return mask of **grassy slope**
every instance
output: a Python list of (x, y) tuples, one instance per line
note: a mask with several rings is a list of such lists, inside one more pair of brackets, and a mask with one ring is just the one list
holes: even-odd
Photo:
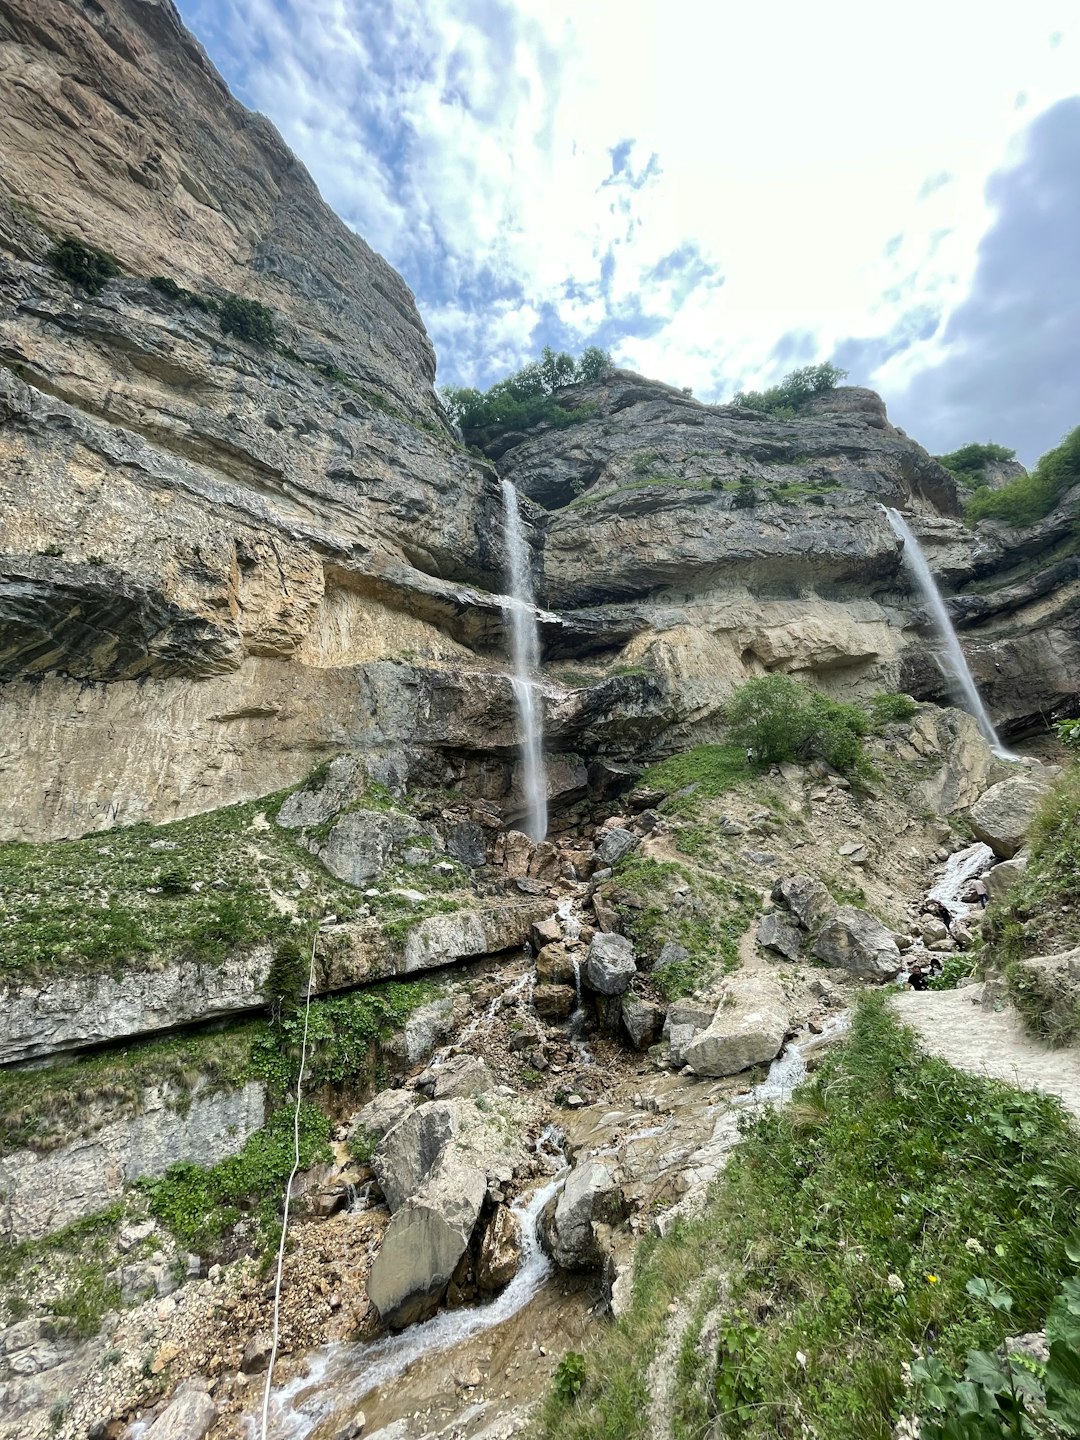
[(682, 1440), (707, 1433), (716, 1421), (722, 1434), (743, 1437), (818, 1437), (822, 1440), (887, 1440), (904, 1405), (903, 1366), (929, 1350), (953, 1366), (973, 1347), (993, 1348), (1002, 1337), (998, 1316), (965, 1288), (977, 1276), (1014, 1295), (1009, 1333), (1039, 1328), (1062, 1277), (1072, 1271), (1064, 1250), (1080, 1204), (1080, 1139), (1054, 1100), (960, 1073), (921, 1054), (878, 995), (860, 1003), (850, 1040), (799, 1091), (792, 1106), (754, 1121), (699, 1218), (641, 1247), (629, 1314), (603, 1333), (586, 1358), (587, 1385), (576, 1400), (553, 1391), (543, 1408), (536, 1431), (547, 1440), (642, 1440), (649, 1433), (647, 1375), (671, 1303), (687, 1299), (702, 1282), (699, 1324), (722, 1276), (724, 1321), (702, 1343), (692, 1326), (676, 1366), (673, 1433)]

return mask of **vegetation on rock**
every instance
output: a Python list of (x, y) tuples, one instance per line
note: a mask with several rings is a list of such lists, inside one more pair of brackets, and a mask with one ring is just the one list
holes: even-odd
[(833, 389), (849, 373), (828, 362), (798, 368), (786, 375), (780, 384), (763, 391), (737, 391), (730, 404), (764, 413), (780, 419), (793, 419), (812, 395)]
[(728, 734), (736, 745), (752, 750), (754, 760), (762, 765), (819, 759), (841, 771), (860, 773), (867, 769), (862, 741), (872, 728), (870, 718), (860, 706), (834, 700), (779, 671), (753, 679), (738, 689), (727, 705), (725, 716)]
[(1020, 477), (996, 490), (982, 489), (972, 494), (965, 507), (964, 517), (970, 524), (985, 519), (995, 520), (1011, 526), (1032, 525), (1050, 513), (1069, 491), (1080, 484), (1080, 426), (1068, 434), (1059, 445), (1044, 454), (1030, 474)]
[(219, 302), (218, 309), (220, 327), (223, 334), (229, 334), (262, 348), (271, 348), (275, 339), (275, 330), (273, 312), (261, 302), (229, 293)]
[(950, 1370), (961, 1366), (971, 1350), (990, 1350), (1001, 1341), (1000, 1317), (981, 1292), (1009, 1292), (1013, 1332), (1040, 1328), (1072, 1266), (1068, 1244), (1080, 1191), (1080, 1139), (1055, 1099), (956, 1071), (922, 1054), (879, 995), (860, 1001), (849, 1042), (831, 1055), (783, 1111), (768, 1110), (751, 1122), (699, 1218), (681, 1221), (667, 1238), (642, 1242), (629, 1310), (586, 1354), (586, 1382), (576, 1400), (554, 1390), (545, 1401), (541, 1434), (566, 1440), (643, 1440), (649, 1432), (648, 1368), (667, 1322), (669, 1304), (688, 1304), (692, 1311), (670, 1401), (674, 1434), (683, 1438), (715, 1431), (744, 1439), (815, 1434), (834, 1440), (890, 1440), (899, 1417), (912, 1407), (903, 1372), (913, 1357), (934, 1356)]
[(556, 390), (575, 384), (597, 380), (611, 363), (610, 356), (598, 347), (588, 347), (577, 360), (566, 352), (556, 352), (545, 346), (541, 359), (498, 382), (485, 392), (467, 387), (444, 386), (440, 393), (449, 415), (461, 428), (467, 439), (495, 434), (513, 428), (527, 428), (541, 424), (561, 427), (584, 417), (585, 408), (567, 409), (553, 399)]
[(1016, 457), (1015, 450), (990, 442), (984, 443), (972, 442), (951, 452), (933, 457), (952, 474), (962, 488), (969, 491), (984, 487), (987, 483), (986, 471), (988, 463), (1013, 461)]
[(99, 294), (109, 280), (118, 276), (121, 272), (118, 262), (108, 253), (86, 245), (70, 237), (65, 237), (50, 250), (47, 258), (54, 271), (73, 285), (81, 288), (91, 295)]

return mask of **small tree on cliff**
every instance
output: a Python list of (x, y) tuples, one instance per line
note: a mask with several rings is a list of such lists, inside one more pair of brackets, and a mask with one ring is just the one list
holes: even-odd
[(756, 759), (765, 764), (818, 758), (840, 770), (858, 770), (864, 763), (862, 739), (871, 729), (870, 717), (860, 706), (838, 702), (780, 672), (752, 679), (736, 691), (725, 710), (729, 736), (734, 743), (752, 750)]

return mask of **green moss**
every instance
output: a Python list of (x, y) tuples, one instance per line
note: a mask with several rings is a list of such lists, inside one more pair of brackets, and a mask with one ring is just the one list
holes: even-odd
[(948, 1365), (958, 1365), (972, 1348), (994, 1349), (1001, 1339), (998, 1318), (968, 1283), (980, 1279), (1013, 1295), (1009, 1333), (1041, 1329), (1062, 1279), (1073, 1272), (1067, 1251), (1080, 1195), (1080, 1139), (1056, 1100), (962, 1073), (922, 1054), (911, 1034), (900, 1028), (880, 995), (859, 1003), (849, 1043), (829, 1056), (788, 1107), (753, 1118), (698, 1219), (680, 1222), (665, 1240), (646, 1240), (639, 1249), (629, 1311), (596, 1339), (586, 1355), (586, 1384), (575, 1400), (553, 1391), (545, 1402), (537, 1433), (552, 1440), (642, 1440), (650, 1432), (646, 1372), (663, 1334), (668, 1306), (725, 1277), (719, 1322), (700, 1329), (692, 1312), (690, 1339), (677, 1358), (670, 1416), (676, 1436), (721, 1433), (751, 1440), (808, 1434), (831, 1440), (891, 1440), (898, 1415), (910, 1404), (903, 1369), (916, 1356), (931, 1352)]
[(112, 1249), (115, 1233), (124, 1216), (124, 1205), (116, 1204), (41, 1239), (0, 1247), (0, 1288), (9, 1316), (14, 1320), (24, 1317), (29, 1308), (22, 1294), (24, 1288), (36, 1289), (43, 1280), (48, 1298), (45, 1303), (58, 1322), (61, 1332), (75, 1339), (84, 1339), (97, 1333), (106, 1312), (119, 1304), (119, 1291), (106, 1277), (114, 1262)]
[[(345, 919), (357, 911), (357, 892), (332, 877), (274, 821), (281, 794), (163, 825), (139, 825), (102, 832), (73, 841), (0, 845), (0, 977), (28, 981), (58, 974), (117, 972), (134, 965), (185, 958), (214, 965), (240, 947), (293, 940), (330, 909)], [(295, 919), (283, 914), (272, 893), (290, 894), (295, 905)]]
[(121, 272), (118, 262), (108, 253), (86, 245), (69, 236), (57, 243), (49, 252), (47, 258), (54, 271), (74, 286), (81, 288), (91, 295), (100, 293), (110, 279), (117, 277)]

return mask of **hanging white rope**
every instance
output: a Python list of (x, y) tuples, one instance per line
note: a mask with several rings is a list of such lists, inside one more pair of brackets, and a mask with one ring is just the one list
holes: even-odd
[(271, 1351), (264, 1389), (260, 1432), (261, 1440), (268, 1440), (269, 1409), (272, 1386), (272, 1377), (278, 1349), (280, 1332), (280, 1309), (283, 1263), (287, 1235), (292, 1185), (300, 1167), (300, 1114), (303, 1082), (307, 1055), (308, 1029), (318, 933), (317, 928), (312, 941), (306, 992), (301, 1057), (296, 1086), (296, 1104), (294, 1114), (294, 1160), (285, 1191), (283, 1216), (277, 1256)]

